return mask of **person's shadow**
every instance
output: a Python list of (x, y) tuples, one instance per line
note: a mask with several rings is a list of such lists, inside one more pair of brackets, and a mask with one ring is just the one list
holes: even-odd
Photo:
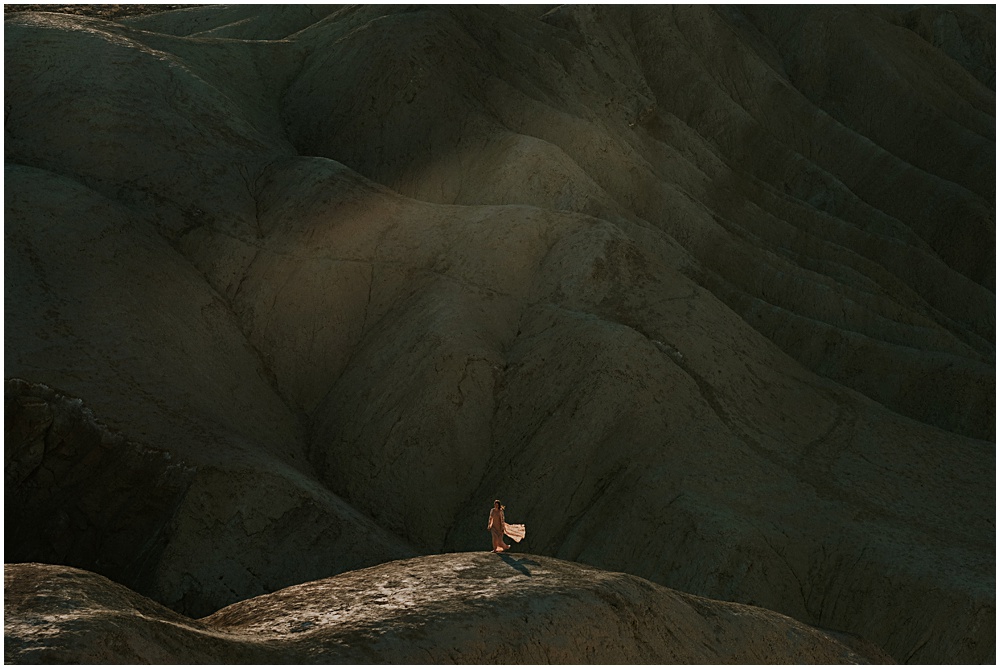
[(532, 576), (530, 570), (524, 565), (539, 566), (539, 563), (528, 558), (515, 559), (509, 555), (504, 553), (499, 553), (500, 557), (505, 563), (526, 576)]

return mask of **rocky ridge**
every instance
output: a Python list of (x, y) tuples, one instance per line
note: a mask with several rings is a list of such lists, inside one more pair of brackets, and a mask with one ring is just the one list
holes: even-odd
[(541, 556), (465, 553), (411, 558), (296, 586), (240, 602), (198, 621), (181, 616), (101, 576), (77, 569), (35, 564), (5, 565), (5, 663), (265, 663), (269, 664), (338, 663), (580, 664), (587, 663), (885, 663), (890, 659), (872, 646), (846, 636), (811, 628), (784, 616), (753, 607), (713, 601), (676, 592), (630, 575), (608, 572)]

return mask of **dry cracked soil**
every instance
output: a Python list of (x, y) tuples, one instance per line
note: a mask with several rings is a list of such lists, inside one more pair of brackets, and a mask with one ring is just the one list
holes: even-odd
[[(22, 6), (5, 12), (5, 661), (12, 662), (216, 661), (591, 662), (995, 662), (995, 8), (991, 6), (437, 6), (201, 5), (138, 12), (118, 4), (104, 9)], [(513, 556), (487, 555), (486, 513), (497, 496), (529, 534)]]

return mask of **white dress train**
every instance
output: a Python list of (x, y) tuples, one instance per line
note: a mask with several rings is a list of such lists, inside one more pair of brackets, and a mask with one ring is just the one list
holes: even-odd
[(504, 530), (504, 534), (509, 537), (515, 542), (519, 542), (525, 538), (526, 534), (525, 526), (522, 524), (509, 524), (505, 522), (503, 523)]

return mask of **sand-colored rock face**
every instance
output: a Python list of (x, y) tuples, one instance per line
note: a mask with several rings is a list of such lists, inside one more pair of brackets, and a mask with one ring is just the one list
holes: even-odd
[(891, 660), (875, 647), (847, 636), (819, 630), (766, 610), (687, 595), (629, 575), (604, 571), (542, 556), (461, 553), (404, 560), (301, 585), (240, 602), (198, 621), (181, 616), (101, 576), (77, 569), (35, 564), (5, 565), (5, 662), (22, 663), (389, 663), (505, 663), (690, 663), (884, 663)]
[(6, 562), (60, 562), (102, 573), (187, 616), (199, 617), (251, 596), (416, 554), (487, 549), (486, 513), (497, 496), (529, 531), (525, 550), (619, 571), (698, 595), (762, 606), (815, 626), (850, 631), (879, 645), (900, 662), (995, 661), (995, 96), (991, 74), (995, 12), (838, 7), (558, 7), (553, 9), (207, 6), (121, 20), (29, 12), (5, 16), (5, 260)]

